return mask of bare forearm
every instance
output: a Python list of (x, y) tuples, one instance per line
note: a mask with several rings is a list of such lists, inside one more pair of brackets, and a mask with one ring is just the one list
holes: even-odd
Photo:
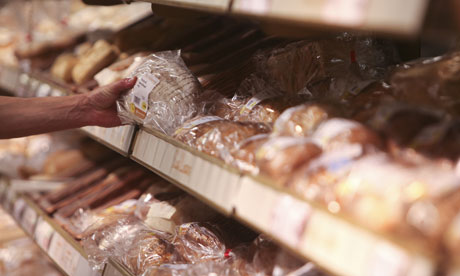
[(62, 130), (84, 126), (88, 124), (88, 117), (89, 111), (85, 101), (86, 99), (84, 95), (78, 95), (74, 96), (64, 97), (28, 98), (0, 97), (0, 139), (17, 137)]

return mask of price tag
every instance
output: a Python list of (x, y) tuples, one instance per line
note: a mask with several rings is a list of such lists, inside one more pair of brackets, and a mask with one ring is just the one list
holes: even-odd
[(24, 211), (24, 213), (21, 220), (21, 223), (23, 227), (29, 234), (33, 234), (34, 232), (34, 228), (37, 221), (38, 216), (35, 210), (29, 206), (27, 206)]
[(176, 148), (174, 152), (173, 159), (169, 173), (171, 177), (187, 185), (192, 172), (193, 164), (194, 159), (192, 154), (181, 149)]
[(366, 13), (368, 9), (369, 4), (369, 0), (327, 0), (323, 8), (323, 19), (328, 22), (335, 24), (355, 25), (359, 25), (363, 24), (366, 18)]
[(51, 87), (47, 84), (46, 83), (42, 83), (39, 87), (36, 94), (37, 97), (45, 97), (49, 95), (51, 91)]
[(14, 204), (13, 211), (13, 217), (17, 220), (19, 221), (21, 217), (21, 215), (26, 205), (26, 203), (22, 198), (18, 198), (15, 202)]
[(148, 101), (149, 95), (153, 89), (157, 86), (160, 81), (153, 75), (147, 74), (140, 77), (137, 81), (133, 89), (130, 100), (131, 101), (130, 106), (130, 111), (143, 120), (146, 116), (146, 114), (148, 107)]
[(59, 233), (55, 233), (52, 237), (48, 253), (51, 258), (69, 275), (76, 275), (78, 265), (80, 258), (83, 258), (78, 251), (73, 248), (71, 244), (69, 244)]
[(282, 195), (272, 209), (272, 226), (271, 228), (274, 235), (275, 235), (288, 244), (293, 247), (298, 246), (305, 231), (305, 228), (312, 212), (312, 208), (306, 203), (296, 199), (288, 195)]
[(52, 236), (54, 232), (54, 230), (48, 222), (41, 217), (39, 217), (36, 228), (35, 227), (35, 232), (34, 236), (35, 240), (40, 247), (46, 251), (48, 250)]

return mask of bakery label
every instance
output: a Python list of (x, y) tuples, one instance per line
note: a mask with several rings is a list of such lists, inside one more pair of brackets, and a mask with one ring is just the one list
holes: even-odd
[(255, 95), (242, 107), (240, 111), (240, 115), (246, 114), (250, 112), (253, 108), (261, 102), (268, 99), (280, 96), (282, 95), (279, 92), (271, 90), (267, 90), (259, 92)]
[(151, 92), (160, 81), (153, 75), (142, 75), (137, 81), (133, 89), (131, 94), (130, 105), (130, 111), (135, 114), (138, 118), (145, 119), (148, 107), (148, 103), (149, 95)]

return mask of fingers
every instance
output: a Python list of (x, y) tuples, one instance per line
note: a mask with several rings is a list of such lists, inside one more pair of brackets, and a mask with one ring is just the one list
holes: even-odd
[(137, 77), (132, 77), (134, 78), (126, 78), (113, 83), (103, 88), (106, 91), (110, 92), (110, 93), (118, 96), (118, 95), (127, 90), (132, 88), (135, 84), (137, 80)]

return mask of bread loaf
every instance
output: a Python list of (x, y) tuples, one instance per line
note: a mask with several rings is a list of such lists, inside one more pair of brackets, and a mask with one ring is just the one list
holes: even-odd
[(122, 120), (130, 122), (135, 121), (147, 127), (157, 129), (167, 134), (173, 134), (174, 130), (181, 125), (187, 120), (195, 116), (198, 110), (197, 105), (197, 99), (201, 92), (201, 87), (197, 79), (192, 74), (181, 59), (179, 51), (168, 51), (150, 55), (135, 71), (132, 75), (137, 76), (138, 80), (135, 86), (123, 99), (118, 105), (118, 113)]
[(223, 260), (226, 248), (215, 227), (211, 225), (203, 223), (187, 223), (181, 225), (176, 228), (176, 235), (173, 241), (175, 248), (183, 259), (187, 262), (192, 264), (202, 262)]
[(251, 137), (243, 141), (239, 144), (238, 148), (233, 150), (231, 153), (233, 160), (233, 165), (242, 171), (247, 172), (254, 174), (259, 174), (259, 169), (256, 163), (256, 153), (259, 147), (268, 140), (269, 134), (260, 134)]
[(174, 136), (178, 140), (187, 144), (201, 151), (221, 159), (231, 164), (232, 159), (230, 152), (231, 152), (238, 148), (239, 144), (250, 137), (259, 134), (268, 133), (271, 129), (266, 125), (261, 123), (241, 122), (234, 122), (226, 120), (223, 120), (217, 117), (198, 117), (185, 123), (183, 127), (179, 128), (176, 132)]
[(92, 48), (83, 54), (79, 59), (72, 71), (72, 75), (73, 81), (77, 84), (82, 84), (92, 79), (96, 73), (97, 73), (105, 67), (111, 64), (117, 57), (117, 53), (114, 47), (107, 42), (103, 40), (99, 40), (94, 44)]
[(273, 129), (273, 135), (280, 136), (306, 137), (310, 136), (317, 127), (324, 121), (330, 118), (337, 116), (339, 113), (336, 109), (331, 106), (321, 104), (309, 103), (290, 108), (283, 112), (279, 118), (275, 122)]
[(256, 161), (261, 173), (269, 176), (279, 183), (284, 183), (291, 174), (299, 167), (307, 163), (322, 153), (320, 147), (308, 139), (303, 138), (285, 137), (276, 137), (268, 140), (259, 147), (256, 153)]
[(50, 71), (53, 76), (65, 82), (70, 83), (72, 80), (72, 71), (77, 62), (77, 58), (72, 54), (62, 54), (54, 62)]
[(126, 250), (126, 255), (120, 256), (122, 259), (124, 264), (136, 275), (140, 275), (149, 268), (154, 266), (158, 266), (165, 263), (171, 263), (175, 257), (175, 251), (173, 245), (159, 233), (153, 231), (151, 232), (146, 232), (138, 234), (133, 240), (130, 247)]

